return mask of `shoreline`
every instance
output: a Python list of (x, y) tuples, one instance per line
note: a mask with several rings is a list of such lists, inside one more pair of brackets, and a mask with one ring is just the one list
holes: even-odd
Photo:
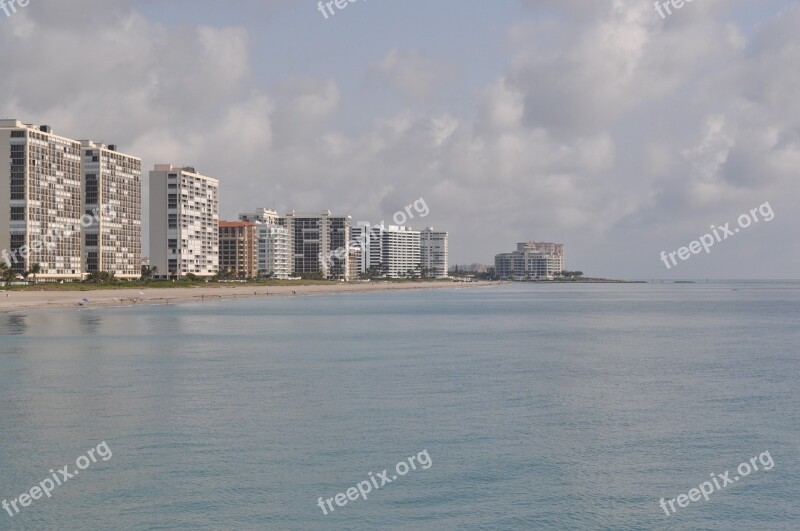
[[(368, 292), (382, 292), (425, 289), (460, 289), (466, 287), (480, 287), (499, 286), (506, 283), (501, 281), (479, 281), (466, 283), (446, 282), (419, 282), (397, 283), (385, 282), (318, 285), (276, 286), (244, 286), (240, 285), (205, 287), (134, 288), (128, 289), (104, 289), (85, 291), (7, 291), (4, 296), (0, 292), (0, 313), (5, 313), (72, 308), (83, 309), (105, 307), (124, 307), (159, 304), (164, 305), (194, 302), (203, 302), (246, 298), (300, 296)], [(88, 303), (82, 301), (87, 298)]]

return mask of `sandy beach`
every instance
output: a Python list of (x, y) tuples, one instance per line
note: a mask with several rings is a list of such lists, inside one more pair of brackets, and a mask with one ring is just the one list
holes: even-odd
[(12, 291), (0, 292), (0, 312), (8, 312), (63, 308), (127, 306), (143, 304), (170, 304), (190, 302), (200, 302), (239, 298), (323, 295), (343, 293), (374, 291), (391, 291), (425, 289), (453, 289), (483, 287), (502, 284), (499, 282), (480, 282), (464, 283), (442, 282), (420, 282), (394, 283), (376, 281), (378, 282), (319, 285), (276, 286), (218, 285), (207, 287), (163, 288), (141, 288), (82, 291)]

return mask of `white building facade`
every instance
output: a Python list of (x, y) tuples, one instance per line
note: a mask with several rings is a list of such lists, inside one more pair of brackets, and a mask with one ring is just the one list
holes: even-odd
[(495, 256), (495, 274), (501, 279), (524, 280), (552, 280), (556, 274), (564, 270), (564, 245), (558, 243), (529, 241), (518, 243), (516, 251), (509, 253), (502, 253)]
[(267, 224), (257, 224), (258, 252), (258, 270), (261, 275), (272, 275), (273, 278), (286, 279), (291, 276), (291, 265), (288, 229), (282, 226)]
[(141, 209), (142, 204), (141, 187), (141, 159), (117, 151), (116, 146), (100, 144), (85, 140), (81, 141), (83, 160), (83, 184), (85, 208), (87, 213), (98, 212), (92, 224), (84, 228), (84, 260), (86, 272), (113, 272), (118, 279), (133, 279), (141, 275), (142, 230)]
[(155, 276), (163, 278), (181, 278), (189, 274), (201, 277), (215, 276), (219, 270), (219, 183), (218, 179), (199, 174), (193, 167), (177, 167), (170, 164), (157, 164), (150, 174), (150, 255), (151, 267), (158, 268)]
[(435, 231), (433, 227), (429, 227), (420, 232), (420, 245), (421, 269), (423, 277), (438, 278), (446, 278), (448, 275), (448, 233), (441, 231)]
[(3, 260), (17, 273), (28, 272), (35, 263), (40, 267), (37, 279), (54, 281), (65, 280), (81, 280), (83, 271), (83, 248), (81, 220), (85, 212), (82, 187), (81, 146), (79, 141), (54, 134), (49, 126), (25, 124), (18, 120), (0, 120), (0, 248)]

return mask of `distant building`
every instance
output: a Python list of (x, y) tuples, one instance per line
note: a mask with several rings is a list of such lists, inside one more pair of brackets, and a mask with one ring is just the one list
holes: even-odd
[(362, 222), (352, 229), (351, 246), (357, 246), (361, 251), (359, 272), (363, 273), (372, 270), (390, 278), (405, 278), (413, 276), (425, 276), (433, 278), (446, 278), (448, 269), (448, 232), (436, 231), (431, 227), (419, 232), (409, 227), (389, 225), (372, 226), (368, 223)]
[(191, 167), (177, 167), (170, 164), (157, 164), (150, 174), (150, 251), (151, 267), (159, 268), (156, 276), (181, 278), (190, 273), (202, 277), (215, 276), (219, 268), (219, 183), (217, 179), (199, 174)]
[(351, 216), (334, 216), (328, 211), (318, 214), (307, 214), (290, 211), (281, 221), (288, 231), (290, 257), (292, 261), (292, 274), (297, 275), (320, 273), (325, 279), (348, 279), (350, 274), (348, 247), (350, 239)]
[(434, 231), (433, 227), (429, 227), (420, 232), (420, 253), (421, 269), (423, 276), (433, 278), (446, 278), (448, 275), (448, 233), (441, 231)]
[(404, 226), (390, 226), (380, 229), (381, 239), (381, 269), (386, 276), (392, 278), (404, 278), (412, 276), (421, 275), (420, 256), (420, 232)]
[(351, 233), (350, 246), (360, 248), (358, 269), (359, 273), (364, 273), (368, 271), (372, 268), (376, 271), (381, 271), (382, 257), (382, 232), (380, 226), (372, 226), (367, 222), (359, 222), (357, 226), (351, 228)]
[(510, 253), (502, 253), (495, 256), (495, 274), (501, 279), (524, 280), (553, 279), (555, 274), (564, 270), (564, 244), (528, 241), (517, 244), (517, 250)]
[(25, 124), (18, 120), (4, 119), (0, 121), (0, 250), (2, 259), (17, 273), (28, 271), (33, 264), (39, 264), (40, 270), (37, 277), (43, 280), (81, 280), (83, 271), (83, 247), (81, 221), (84, 211), (82, 183), (81, 146), (79, 141), (54, 134), (50, 126)]
[(251, 279), (256, 277), (258, 273), (258, 249), (257, 224), (241, 221), (235, 222), (219, 221), (219, 272), (229, 272), (237, 279)]
[(86, 273), (103, 272), (114, 273), (117, 279), (137, 279), (141, 274), (142, 231), (141, 208), (142, 204), (141, 185), (141, 159), (118, 151), (115, 145), (106, 145), (82, 139), (83, 169), (83, 182), (85, 209), (87, 213), (94, 212), (113, 211), (113, 215), (95, 215), (93, 223), (84, 227), (84, 251), (85, 269)]
[(359, 278), (361, 272), (362, 272), (360, 267), (362, 260), (362, 256), (363, 252), (360, 246), (350, 246), (348, 250), (349, 254), (349, 271), (348, 280), (354, 280)]
[(257, 210), (253, 213), (240, 213), (238, 218), (242, 221), (245, 221), (253, 223), (259, 223), (271, 225), (279, 225), (283, 224), (281, 221), (281, 216), (274, 210), (263, 208)]
[(270, 276), (280, 279), (286, 279), (290, 277), (292, 272), (292, 264), (290, 248), (289, 234), (286, 225), (286, 218), (279, 215), (277, 211), (265, 208), (261, 208), (252, 213), (239, 213), (239, 220), (255, 223), (257, 227), (257, 267), (259, 275)]
[(290, 277), (292, 272), (288, 229), (282, 226), (267, 224), (261, 224), (257, 223), (258, 259), (258, 272), (263, 275), (272, 275), (272, 277), (279, 279), (286, 279)]

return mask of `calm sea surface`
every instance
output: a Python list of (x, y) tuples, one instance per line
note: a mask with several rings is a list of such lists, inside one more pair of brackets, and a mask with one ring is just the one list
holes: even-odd
[[(515, 285), (486, 288), (240, 300), (181, 305), (54, 311), (0, 315), (0, 501), (14, 499), (66, 464), (74, 471), (76, 459), (105, 440), (114, 456), (97, 462), (12, 518), (0, 509), (0, 529), (720, 529), (800, 529), (800, 283), (760, 283), (584, 285)], [(755, 472), (666, 517), (658, 500), (678, 497), (716, 474), (723, 474), (768, 450), (774, 468)], [(397, 476), (395, 464), (425, 450), (432, 461), (355, 500), (324, 515), (318, 503), (383, 472)]]

